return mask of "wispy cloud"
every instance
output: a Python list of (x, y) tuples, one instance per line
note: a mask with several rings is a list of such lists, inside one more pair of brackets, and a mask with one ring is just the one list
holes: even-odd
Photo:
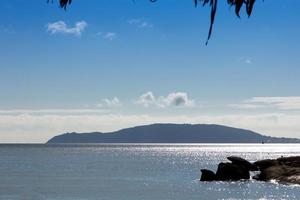
[(115, 97), (111, 99), (107, 99), (109, 98), (102, 99), (101, 103), (97, 104), (98, 107), (121, 107), (123, 105), (121, 101), (116, 97)]
[(229, 104), (228, 107), (239, 109), (255, 109), (262, 108), (265, 106), (261, 105), (253, 104), (245, 103), (242, 103), (238, 104)]
[(149, 107), (151, 105), (155, 105), (156, 103), (156, 99), (154, 95), (150, 90), (149, 92), (147, 92), (141, 95), (136, 102), (136, 103), (144, 106), (145, 107)]
[(246, 58), (244, 61), (245, 63), (250, 65), (251, 63), (252, 65), (252, 59), (250, 58)]
[(84, 114), (99, 114), (108, 112), (108, 110), (102, 109), (9, 109), (5, 110), (0, 110), (0, 115), (65, 115)]
[(56, 21), (58, 22), (48, 23), (47, 27), (47, 31), (52, 34), (70, 34), (78, 36), (82, 36), (81, 35), (84, 31), (88, 25), (89, 24), (85, 21), (80, 21), (76, 22), (74, 26), (73, 27), (69, 27), (64, 21)]
[(289, 96), (285, 97), (254, 97), (250, 99), (244, 101), (238, 104), (233, 104), (230, 105), (228, 106), (233, 107), (243, 109), (247, 109), (266, 108), (274, 108), (282, 110), (300, 110), (300, 96)]
[(117, 38), (117, 33), (113, 32), (98, 32), (96, 35), (101, 37), (106, 40), (110, 40), (111, 41)]
[(195, 106), (195, 104), (194, 100), (190, 99), (189, 98), (187, 93), (183, 92), (175, 92), (171, 93), (166, 96), (160, 96), (156, 98), (152, 92), (150, 91), (141, 95), (136, 102), (138, 104), (140, 104), (144, 106), (145, 107), (149, 107), (150, 105), (154, 105), (160, 107), (171, 107), (169, 106), (178, 107), (191, 107)]
[(104, 34), (103, 38), (108, 40), (112, 40), (116, 38), (117, 36), (117, 34), (113, 32), (108, 32)]
[(139, 25), (139, 27), (144, 28), (153, 28), (153, 24), (152, 24), (148, 22), (145, 21), (143, 22)]
[(136, 27), (145, 28), (153, 28), (154, 25), (151, 23), (147, 21), (140, 19), (131, 19), (127, 21), (129, 23), (127, 24), (138, 26)]

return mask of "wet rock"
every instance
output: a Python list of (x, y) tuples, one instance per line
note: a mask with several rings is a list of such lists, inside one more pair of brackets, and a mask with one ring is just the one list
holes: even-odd
[(201, 171), (202, 175), (201, 173), (201, 177), (200, 181), (215, 181), (216, 179), (216, 175), (213, 171), (205, 169), (202, 169)]
[(254, 165), (245, 159), (239, 157), (233, 156), (228, 157), (226, 158), (232, 162), (232, 163), (237, 165), (242, 166), (247, 169), (251, 171), (258, 171), (258, 168)]
[(266, 160), (262, 160), (254, 162), (253, 165), (259, 169), (260, 171), (264, 170), (269, 167), (274, 166), (278, 164), (278, 161), (277, 160), (265, 159)]
[(300, 184), (300, 157), (283, 157), (278, 159), (270, 160), (265, 160), (259, 161), (257, 162), (261, 173), (252, 178), (262, 181), (266, 181), (275, 180), (281, 183), (285, 183)]
[(276, 159), (269, 159), (261, 160), (257, 161), (252, 164), (245, 159), (233, 156), (227, 158), (232, 162), (230, 163), (220, 163), (217, 170), (216, 174), (209, 170), (201, 170), (203, 178), (201, 176), (201, 180), (205, 180), (214, 181), (212, 180), (221, 181), (236, 181), (250, 178), (250, 171), (257, 170), (261, 172), (252, 178), (261, 181), (268, 181), (275, 180), (279, 182), (279, 183), (298, 184), (300, 185), (300, 156), (288, 157), (283, 157)]
[(220, 163), (218, 166), (218, 168), (216, 174), (217, 180), (226, 181), (235, 181), (245, 179), (249, 179), (250, 177), (249, 169), (248, 169), (243, 166), (232, 163)]
[(277, 161), (281, 164), (282, 164), (292, 167), (299, 167), (300, 169), (300, 156), (295, 156), (291, 157), (282, 157), (277, 159)]

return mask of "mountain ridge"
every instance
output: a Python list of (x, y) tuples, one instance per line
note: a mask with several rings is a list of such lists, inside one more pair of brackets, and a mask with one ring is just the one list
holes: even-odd
[(160, 123), (144, 125), (121, 129), (117, 131), (104, 133), (102, 132), (78, 133), (75, 132), (58, 135), (50, 139), (47, 143), (119, 143), (263, 143), (261, 142), (270, 143), (300, 143), (300, 139), (295, 138), (273, 137), (260, 134), (250, 130), (214, 124), (182, 124)]

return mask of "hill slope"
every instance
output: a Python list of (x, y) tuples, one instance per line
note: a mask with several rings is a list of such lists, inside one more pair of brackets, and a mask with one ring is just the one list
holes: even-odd
[(92, 133), (68, 133), (53, 137), (46, 143), (260, 143), (263, 141), (269, 143), (299, 143), (300, 139), (286, 138), (278, 138), (266, 136), (247, 130), (241, 129), (218, 125), (213, 125), (199, 124), (195, 125), (187, 124), (150, 124), (152, 125), (139, 126), (120, 130), (115, 132), (107, 133), (94, 132)]

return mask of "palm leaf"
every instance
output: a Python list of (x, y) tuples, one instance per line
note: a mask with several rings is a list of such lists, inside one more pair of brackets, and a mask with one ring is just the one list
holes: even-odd
[[(193, 0), (195, 6), (197, 6), (200, 1), (204, 7), (205, 6), (207, 5), (211, 8), (210, 21), (210, 26), (207, 39), (206, 46), (212, 34), (213, 27), (215, 20), (217, 10), (218, 0)], [(237, 17), (240, 17), (240, 12), (242, 7), (245, 5), (247, 15), (250, 17), (252, 13), (253, 8), (256, 1), (257, 0), (227, 0), (227, 2), (230, 6), (234, 6), (235, 8), (235, 15), (236, 13)], [(60, 7), (66, 10), (67, 6), (71, 4), (72, 2), (72, 0), (59, 0)], [(151, 2), (156, 2), (159, 0), (148, 0)], [(48, 3), (51, 0), (47, 0)], [(177, 0), (173, 0), (175, 1)]]

